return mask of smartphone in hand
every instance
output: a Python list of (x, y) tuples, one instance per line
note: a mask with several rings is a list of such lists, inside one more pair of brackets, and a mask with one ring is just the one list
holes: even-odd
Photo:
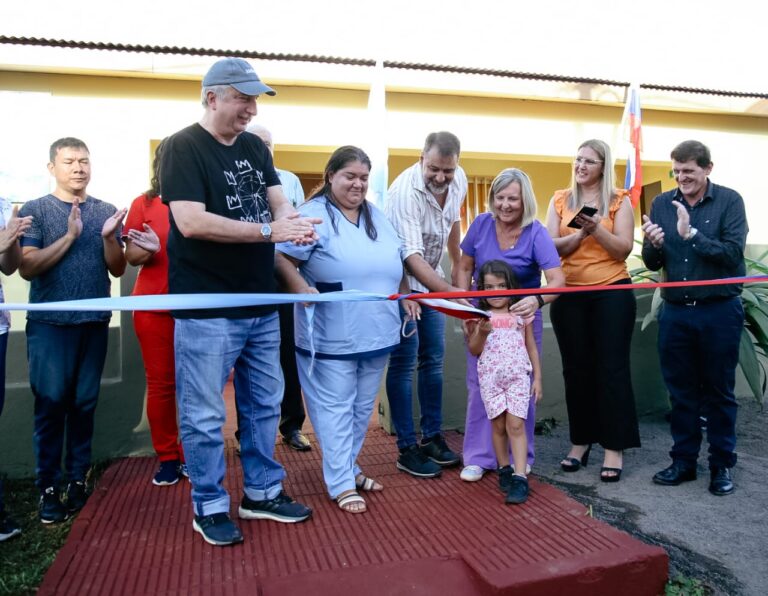
[(598, 212), (597, 208), (592, 207), (584, 205), (574, 217), (566, 226), (577, 229), (582, 229), (582, 226), (575, 221), (579, 215), (584, 215), (590, 217), (594, 216)]

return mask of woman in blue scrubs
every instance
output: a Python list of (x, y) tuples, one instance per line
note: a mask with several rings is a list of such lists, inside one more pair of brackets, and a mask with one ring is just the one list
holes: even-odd
[[(361, 449), (389, 353), (398, 345), (401, 322), (396, 302), (345, 302), (295, 306), (295, 338), (298, 369), (309, 415), (318, 438), (323, 456), (323, 473), (329, 494), (345, 512), (358, 513), (366, 512), (366, 503), (358, 491), (383, 490), (381, 484), (363, 474), (356, 460)], [(400, 291), (406, 294), (399, 237), (382, 212), (365, 199), (371, 163), (365, 152), (354, 146), (344, 146), (334, 151), (325, 169), (323, 186), (298, 209), (302, 217), (322, 217), (323, 223), (315, 227), (319, 239), (309, 247), (283, 243), (277, 245), (276, 265), (291, 292), (306, 293), (354, 290), (388, 295)], [(419, 304), (406, 300), (404, 305), (409, 317), (419, 317)]]

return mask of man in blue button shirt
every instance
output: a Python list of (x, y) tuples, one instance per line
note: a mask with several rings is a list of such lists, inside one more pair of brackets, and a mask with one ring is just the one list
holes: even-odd
[[(734, 393), (735, 375), (744, 320), (740, 283), (715, 286), (669, 288), (661, 290), (664, 303), (659, 315), (658, 346), (662, 373), (671, 398), (672, 465), (656, 474), (652, 479), (657, 484), (674, 486), (696, 478), (696, 464), (702, 438), (699, 416), (704, 410), (708, 415), (707, 436), (709, 444), (710, 492), (720, 496), (730, 494), (735, 489), (729, 472), (737, 460), (735, 429), (737, 405)], [(644, 241), (641, 258), (650, 270), (663, 269), (663, 281), (691, 281), (745, 276), (744, 251), (748, 229), (742, 197), (734, 190), (712, 183), (708, 178), (713, 166), (708, 147), (697, 141), (684, 141), (671, 152), (673, 172), (679, 188), (660, 195), (654, 199), (649, 217), (643, 216)]]

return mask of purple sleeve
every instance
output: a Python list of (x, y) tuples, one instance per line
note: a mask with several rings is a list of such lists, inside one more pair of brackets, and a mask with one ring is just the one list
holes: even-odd
[(533, 253), (534, 259), (538, 264), (540, 269), (543, 271), (561, 266), (561, 261), (553, 241), (545, 227), (538, 222), (535, 221), (533, 247)]
[(470, 226), (464, 238), (460, 244), (461, 250), (467, 255), (474, 258), (475, 252), (475, 242), (477, 223), (476, 219)]

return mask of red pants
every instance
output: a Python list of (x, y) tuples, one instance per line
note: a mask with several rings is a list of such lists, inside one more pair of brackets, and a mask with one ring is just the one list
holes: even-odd
[(147, 388), (147, 414), (152, 442), (160, 461), (184, 460), (178, 429), (177, 419), (174, 352), (174, 321), (169, 313), (159, 312), (136, 311), (133, 316), (134, 326), (140, 345), (144, 362)]

